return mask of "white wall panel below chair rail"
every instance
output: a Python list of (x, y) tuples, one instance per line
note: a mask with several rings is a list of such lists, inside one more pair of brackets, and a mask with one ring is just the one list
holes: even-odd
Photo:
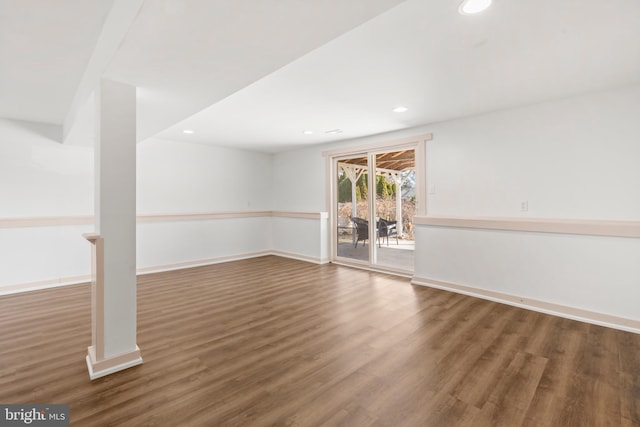
[(271, 230), (271, 217), (244, 217), (200, 220), (194, 221), (144, 222), (139, 223), (137, 227), (137, 268), (147, 269), (161, 270), (163, 266), (170, 266), (174, 264), (231, 257), (241, 258), (252, 254), (264, 252), (270, 250)]
[(640, 332), (640, 311), (637, 304), (640, 298), (640, 239), (632, 237), (615, 237), (547, 232), (465, 227), (462, 223), (457, 226), (425, 225), (430, 220), (419, 220), (417, 228), (414, 283), (437, 287), (444, 287), (456, 292), (469, 293), (485, 298), (599, 324)]
[[(326, 229), (327, 214), (323, 212), (240, 211), (236, 212), (209, 212), (151, 215), (139, 215), (137, 229), (137, 265), (139, 273), (144, 273), (209, 264), (270, 254), (276, 254), (318, 263), (326, 261), (326, 244), (322, 244), (322, 230)], [(82, 237), (83, 233), (93, 232), (93, 219), (89, 216), (71, 217), (23, 218), (0, 219), (0, 294), (85, 282), (90, 280), (91, 267), (89, 243)], [(279, 236), (273, 239), (274, 222)]]
[(28, 227), (12, 228), (0, 227), (0, 293), (21, 290), (65, 284), (71, 282), (80, 282), (89, 280), (91, 271), (90, 247), (81, 234), (93, 231), (93, 225), (87, 224), (61, 225), (43, 227)]
[(328, 236), (326, 231), (328, 218), (325, 214), (320, 219), (312, 218), (296, 218), (286, 217), (278, 215), (272, 218), (272, 246), (276, 254), (305, 260), (318, 263), (324, 263), (328, 262), (327, 240)]

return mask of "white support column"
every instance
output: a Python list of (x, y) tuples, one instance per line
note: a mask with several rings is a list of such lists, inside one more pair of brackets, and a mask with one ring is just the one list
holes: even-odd
[(357, 197), (356, 188), (356, 184), (353, 180), (352, 183), (352, 214), (351, 218), (357, 217), (357, 205), (356, 201)]
[(95, 221), (96, 233), (102, 243), (102, 256), (95, 260), (102, 273), (102, 289), (92, 286), (100, 292), (93, 296), (92, 323), (98, 326), (93, 328), (92, 346), (88, 348), (87, 363), (91, 380), (143, 363), (136, 341), (136, 87), (103, 79), (96, 93), (97, 119), (97, 134), (95, 150)]
[(358, 180), (365, 170), (364, 168), (358, 167), (352, 165), (344, 164), (340, 164), (343, 170), (351, 182), (352, 186), (352, 218), (357, 216), (357, 211), (356, 207), (357, 202), (356, 197), (356, 184)]
[(402, 189), (401, 189), (403, 182), (401, 178), (401, 174), (397, 174), (394, 178), (396, 187), (396, 219), (397, 223), (396, 228), (398, 237), (401, 237), (403, 234), (402, 206)]
[(408, 175), (403, 178), (401, 171), (386, 171), (387, 176), (391, 179), (396, 186), (396, 201), (395, 205), (396, 209), (396, 228), (399, 238), (403, 233), (402, 208), (402, 186), (407, 179)]

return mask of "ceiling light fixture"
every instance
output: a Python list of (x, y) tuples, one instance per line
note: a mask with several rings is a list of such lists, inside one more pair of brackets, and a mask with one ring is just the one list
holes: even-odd
[(460, 5), (458, 10), (460, 14), (465, 15), (472, 15), (483, 11), (488, 8), (491, 4), (493, 0), (464, 0)]
[(331, 134), (338, 134), (344, 132), (340, 129), (334, 129), (332, 130), (327, 131), (324, 133)]
[(182, 133), (187, 134), (194, 134), (194, 131), (190, 129), (186, 129), (182, 131), (184, 132)]
[(392, 111), (398, 113), (402, 113), (408, 111), (408, 108), (404, 106), (398, 106), (394, 108), (393, 107)]
[(308, 135), (314, 134), (313, 133), (313, 131), (311, 130), (307, 130), (303, 131), (303, 134)]

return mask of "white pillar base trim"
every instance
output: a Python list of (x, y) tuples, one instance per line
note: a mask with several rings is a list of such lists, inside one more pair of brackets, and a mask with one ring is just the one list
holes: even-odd
[(143, 362), (138, 345), (134, 351), (110, 358), (99, 361), (96, 361), (95, 356), (95, 347), (89, 346), (86, 361), (89, 373), (90, 379), (94, 380), (119, 371), (142, 364)]
[(411, 283), (417, 285), (425, 286), (444, 290), (501, 303), (569, 319), (640, 334), (640, 320), (626, 318), (603, 313), (548, 302), (489, 290), (420, 277), (414, 277)]

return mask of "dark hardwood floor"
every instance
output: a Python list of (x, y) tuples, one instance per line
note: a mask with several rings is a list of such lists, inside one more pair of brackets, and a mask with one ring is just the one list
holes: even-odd
[(410, 285), (409, 280), (335, 265), (319, 266), (273, 256), (138, 277), (138, 341), (145, 364), (92, 382), (88, 376), (84, 359), (90, 340), (90, 298), (88, 284), (0, 297), (0, 403), (69, 403), (72, 426), (270, 426), (275, 425), (332, 426), (640, 426), (640, 335), (577, 322), (443, 291)]

